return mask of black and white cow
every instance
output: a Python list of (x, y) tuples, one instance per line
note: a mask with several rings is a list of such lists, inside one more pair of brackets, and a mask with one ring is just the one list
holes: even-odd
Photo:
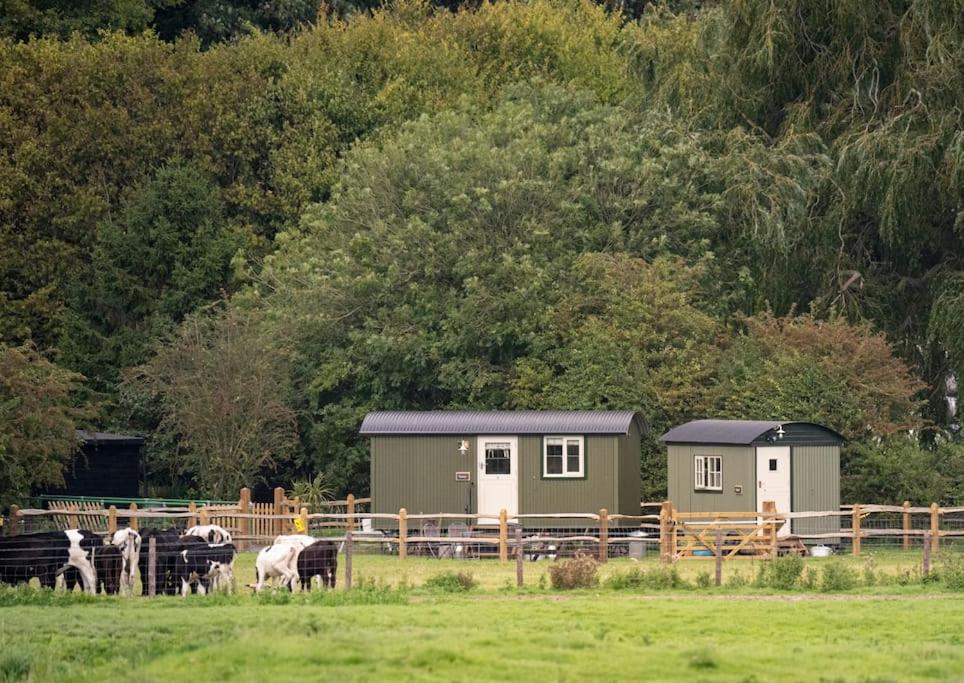
[(149, 573), (148, 569), (149, 555), (149, 542), (151, 538), (155, 539), (156, 562), (155, 567), (155, 594), (176, 595), (178, 588), (175, 571), (176, 567), (177, 554), (180, 550), (179, 533), (177, 529), (167, 529), (147, 528), (140, 531), (141, 541), (141, 550), (138, 560), (143, 595), (149, 595)]
[[(103, 587), (103, 592), (109, 595), (115, 595), (119, 593), (121, 588), (124, 558), (121, 550), (113, 545), (99, 545), (92, 550), (92, 561), (96, 574), (96, 593), (100, 594)], [(66, 591), (73, 591), (75, 586), (82, 580), (79, 570), (74, 567), (70, 567), (62, 572)]]
[(43, 587), (54, 588), (59, 575), (72, 567), (78, 571), (86, 592), (95, 593), (96, 574), (92, 561), (92, 551), (103, 543), (96, 534), (87, 530), (65, 530), (0, 538), (0, 582), (18, 584), (27, 582), (36, 576)]
[(140, 534), (136, 530), (129, 528), (124, 528), (116, 531), (111, 538), (111, 544), (121, 550), (122, 561), (121, 587), (126, 594), (133, 595), (135, 579), (135, 568), (138, 566), (142, 542)]
[(192, 591), (203, 595), (210, 591), (213, 582), (217, 582), (220, 577), (226, 574), (230, 577), (230, 568), (233, 564), (235, 553), (235, 546), (231, 544), (206, 544), (202, 540), (202, 544), (190, 543), (184, 546), (177, 555), (175, 566), (175, 572), (181, 594), (185, 596)]
[(319, 540), (301, 550), (297, 558), (297, 572), (303, 591), (310, 591), (312, 579), (316, 576), (321, 576), (321, 587), (335, 589), (337, 569), (337, 557), (338, 551), (337, 546), (334, 542), (327, 540)]
[(233, 539), (230, 533), (226, 529), (219, 525), (211, 524), (205, 525), (196, 525), (188, 528), (183, 534), (187, 536), (195, 536), (205, 539), (207, 543), (214, 544), (223, 544), (232, 543)]

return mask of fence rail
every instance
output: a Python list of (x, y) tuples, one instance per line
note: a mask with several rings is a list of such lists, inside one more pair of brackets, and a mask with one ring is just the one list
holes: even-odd
[[(774, 556), (783, 552), (805, 552), (804, 542), (848, 545), (852, 555), (860, 556), (863, 542), (899, 542), (905, 550), (924, 541), (936, 551), (942, 542), (964, 537), (964, 507), (916, 506), (907, 501), (902, 505), (855, 504), (828, 511), (778, 512), (768, 503), (764, 511), (680, 512), (668, 501), (659, 504), (659, 513), (634, 515), (591, 512), (509, 514), (505, 511), (466, 513), (408, 513), (404, 508), (395, 513), (365, 511), (372, 499), (350, 496), (318, 505), (319, 512), (310, 512), (296, 499), (290, 501), (278, 487), (272, 503), (251, 503), (249, 489), (242, 489), (237, 504), (171, 506), (140, 508), (134, 503), (127, 507), (98, 507), (96, 501), (49, 501), (50, 509), (20, 509), (12, 505), (8, 536), (29, 530), (31, 521), (45, 520), (58, 529), (84, 527), (107, 535), (122, 527), (218, 524), (231, 531), (241, 550), (250, 545), (269, 543), (277, 534), (318, 532), (333, 540), (344, 541), (346, 532), (356, 532), (354, 541), (363, 544), (380, 544), (405, 558), (413, 548), (416, 554), (441, 554), (447, 550), (430, 547), (458, 545), (476, 549), (475, 556), (486, 556), (496, 549), (500, 558), (506, 558), (513, 543), (509, 538), (510, 528), (524, 528), (519, 543), (526, 548), (558, 554), (587, 549), (604, 561), (612, 555), (645, 553), (645, 547), (658, 545), (663, 562), (720, 556), (726, 559)], [(832, 530), (784, 535), (779, 530), (793, 519), (836, 518)], [(525, 528), (532, 519), (549, 523), (541, 532)], [(498, 520), (497, 524), (479, 524), (483, 520)], [(447, 535), (441, 531), (444, 523), (450, 523)], [(554, 521), (567, 530), (551, 527)]]

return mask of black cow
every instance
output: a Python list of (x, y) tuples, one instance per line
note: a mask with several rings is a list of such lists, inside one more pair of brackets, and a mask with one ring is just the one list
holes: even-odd
[(68, 530), (63, 531), (36, 533), (0, 539), (0, 582), (16, 584), (27, 583), (32, 577), (37, 577), (43, 587), (54, 588), (56, 584), (56, 577), (71, 567), (76, 568), (83, 580), (85, 591), (93, 593), (95, 588), (96, 574), (91, 559), (93, 550), (103, 542), (94, 532), (86, 530)]
[[(96, 592), (100, 594), (103, 585), (103, 592), (109, 595), (115, 595), (119, 593), (121, 577), (123, 568), (123, 556), (120, 549), (112, 545), (104, 545), (93, 548), (93, 564), (96, 574)], [(81, 577), (80, 572), (72, 566), (63, 572), (66, 590), (71, 592), (80, 581)]]
[(155, 539), (156, 562), (155, 567), (155, 594), (176, 595), (178, 587), (175, 574), (177, 554), (180, 549), (179, 532), (175, 529), (166, 529), (148, 528), (140, 532), (142, 541), (141, 550), (138, 560), (142, 586), (142, 595), (149, 595), (148, 565), (149, 561), (149, 543), (151, 537)]
[(297, 560), (297, 569), (302, 590), (310, 591), (312, 577), (320, 575), (323, 587), (334, 589), (336, 580), (337, 568), (337, 546), (334, 542), (326, 540), (319, 540), (304, 548), (299, 554)]
[(207, 544), (200, 538), (201, 544), (190, 542), (184, 545), (177, 555), (175, 574), (180, 587), (181, 594), (185, 596), (190, 592), (205, 594), (211, 589), (212, 581), (216, 581), (221, 577), (230, 580), (236, 547), (232, 544)]

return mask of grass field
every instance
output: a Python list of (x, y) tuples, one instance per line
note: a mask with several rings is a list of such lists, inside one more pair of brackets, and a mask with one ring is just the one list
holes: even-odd
[[(0, 609), (0, 680), (128, 680), (145, 681), (290, 679), (476, 681), (493, 680), (830, 681), (964, 680), (964, 593), (949, 592), (940, 584), (863, 586), (843, 593), (785, 592), (746, 586), (662, 591), (598, 589), (562, 592), (539, 586), (547, 563), (526, 563), (526, 588), (520, 591), (506, 585), (514, 579), (514, 565), (488, 561), (475, 562), (355, 556), (357, 591), (307, 595), (271, 593), (257, 598), (242, 590), (236, 596), (142, 599), (32, 595)], [(481, 587), (464, 595), (436, 592), (421, 586), (428, 577), (443, 571), (471, 571)], [(871, 561), (876, 574), (899, 573), (914, 564), (915, 556), (884, 552)], [(251, 581), (253, 556), (244, 554), (237, 565), (239, 584)], [(636, 564), (623, 559), (605, 565), (603, 576), (625, 571)], [(679, 567), (690, 580), (713, 565), (693, 562)], [(752, 577), (753, 565), (733, 563), (725, 571)], [(400, 591), (387, 586), (401, 584), (411, 587)]]

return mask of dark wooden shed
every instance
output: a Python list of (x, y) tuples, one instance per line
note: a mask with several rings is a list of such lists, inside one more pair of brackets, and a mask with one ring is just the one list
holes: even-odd
[(100, 432), (77, 430), (82, 446), (65, 472), (65, 485), (61, 488), (49, 489), (41, 493), (50, 495), (123, 498), (137, 498), (140, 494), (140, 484), (142, 477), (142, 448), (144, 440), (140, 437)]

